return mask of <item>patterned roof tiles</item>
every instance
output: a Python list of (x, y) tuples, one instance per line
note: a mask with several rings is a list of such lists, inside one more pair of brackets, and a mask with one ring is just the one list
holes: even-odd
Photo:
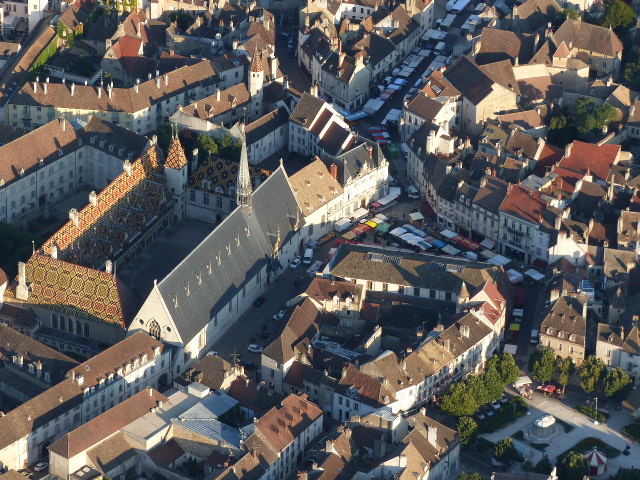
[(166, 161), (165, 163), (165, 167), (180, 170), (186, 166), (188, 162), (184, 152), (184, 150), (177, 135), (175, 135), (169, 148)]
[[(234, 159), (214, 157), (210, 157), (204, 159), (198, 169), (188, 178), (188, 187), (203, 190), (213, 191), (219, 194), (235, 195), (239, 162)], [(249, 165), (249, 172), (254, 189), (258, 184), (255, 179), (259, 179), (259, 183), (265, 180), (269, 173), (252, 165)], [(208, 181), (208, 189), (204, 182), (203, 181)]]
[(45, 305), (51, 309), (77, 317), (100, 321), (119, 326), (126, 330), (128, 321), (139, 305), (138, 300), (115, 275), (74, 264), (36, 253), (31, 258), (26, 264), (26, 276), (31, 288), (29, 299), (30, 304)]
[(102, 266), (106, 260), (115, 258), (118, 252), (126, 249), (128, 240), (134, 237), (149, 222), (165, 208), (169, 199), (164, 176), (159, 173), (160, 153), (155, 145), (147, 153), (132, 163), (125, 161), (124, 167), (125, 171), (112, 182), (79, 212), (70, 211), (70, 217), (76, 215), (42, 245), (41, 253), (52, 255), (55, 245), (59, 258), (83, 265), (97, 268)]

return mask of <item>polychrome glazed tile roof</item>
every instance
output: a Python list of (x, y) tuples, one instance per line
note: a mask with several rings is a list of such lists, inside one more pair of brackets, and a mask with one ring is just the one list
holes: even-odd
[[(214, 157), (205, 158), (195, 173), (190, 176), (188, 180), (188, 187), (194, 188), (200, 190), (206, 190), (213, 191), (221, 195), (235, 195), (235, 191), (237, 180), (239, 161), (233, 159)], [(253, 186), (255, 189), (270, 173), (249, 164), (249, 171)], [(208, 188), (205, 188), (204, 181), (209, 181)], [(259, 179), (258, 183), (255, 179)]]
[(176, 134), (173, 139), (168, 151), (167, 158), (165, 163), (165, 167), (174, 169), (179, 170), (188, 164), (184, 151), (184, 150)]
[(85, 267), (36, 253), (26, 264), (26, 277), (31, 289), (29, 297), (29, 303), (43, 306), (73, 316), (110, 323), (126, 329), (129, 320), (139, 306), (140, 302), (115, 275)]
[(57, 246), (57, 258), (89, 267), (101, 268), (107, 260), (114, 260), (124, 253), (130, 245), (130, 241), (145, 230), (148, 224), (167, 210), (170, 196), (166, 186), (166, 179), (159, 167), (160, 157), (157, 147), (153, 146), (147, 153), (132, 163), (125, 161), (124, 172), (115, 179), (84, 208), (77, 212), (77, 220), (71, 219), (42, 246), (41, 252), (50, 255)]

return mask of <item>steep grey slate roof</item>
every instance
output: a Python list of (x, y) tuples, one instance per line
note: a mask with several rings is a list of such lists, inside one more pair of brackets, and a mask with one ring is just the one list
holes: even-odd
[(305, 224), (283, 168), (280, 167), (253, 192), (251, 213), (238, 207), (232, 212), (168, 275), (158, 285), (158, 289), (183, 341), (189, 341), (234, 297), (253, 276), (269, 262), (279, 232), (281, 246), (289, 241), (294, 234), (294, 228), (299, 219), (298, 229)]

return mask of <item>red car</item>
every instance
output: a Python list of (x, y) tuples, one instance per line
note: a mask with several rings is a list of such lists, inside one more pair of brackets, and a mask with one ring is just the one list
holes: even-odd
[(525, 291), (522, 287), (518, 286), (513, 287), (516, 289), (517, 294), (516, 301), (516, 305), (521, 306), (525, 304), (526, 299), (526, 295)]

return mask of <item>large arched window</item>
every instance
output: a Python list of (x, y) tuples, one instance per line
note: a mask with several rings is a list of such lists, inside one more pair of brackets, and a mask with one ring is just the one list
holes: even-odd
[(150, 335), (158, 340), (160, 340), (161, 331), (159, 325), (156, 320), (152, 320), (149, 324), (149, 333)]

